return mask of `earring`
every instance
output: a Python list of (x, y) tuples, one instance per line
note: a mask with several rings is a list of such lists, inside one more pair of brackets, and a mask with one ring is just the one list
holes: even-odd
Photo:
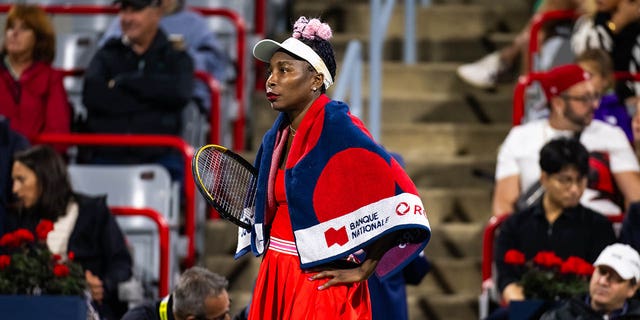
[(317, 91), (317, 88), (313, 87), (312, 90), (313, 91), (315, 91), (313, 92)]

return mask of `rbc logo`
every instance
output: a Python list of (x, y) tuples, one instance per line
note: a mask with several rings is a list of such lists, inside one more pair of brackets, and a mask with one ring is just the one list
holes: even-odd
[(411, 207), (408, 203), (404, 202), (400, 202), (396, 207), (396, 214), (400, 216), (404, 216), (412, 211), (414, 215), (423, 215), (423, 208), (419, 205), (413, 205), (413, 211)]

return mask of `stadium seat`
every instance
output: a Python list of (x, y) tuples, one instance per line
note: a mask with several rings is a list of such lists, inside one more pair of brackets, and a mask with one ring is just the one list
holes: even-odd
[[(184, 242), (180, 240), (178, 233), (179, 215), (179, 185), (172, 182), (166, 169), (158, 165), (69, 165), (69, 172), (71, 183), (75, 191), (90, 195), (107, 195), (107, 206), (127, 206), (137, 208), (151, 208), (162, 214), (166, 219), (170, 228), (170, 246), (169, 285), (172, 286), (175, 275), (179, 274), (178, 257), (185, 255)], [(117, 220), (131, 247), (134, 261), (134, 276), (141, 280), (149, 297), (157, 297), (157, 290), (159, 263), (158, 241), (157, 227), (149, 220), (143, 217), (117, 217)]]

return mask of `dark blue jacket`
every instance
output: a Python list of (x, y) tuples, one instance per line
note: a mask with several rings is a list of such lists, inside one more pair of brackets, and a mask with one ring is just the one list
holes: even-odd
[(27, 139), (9, 128), (9, 122), (4, 117), (0, 117), (0, 234), (4, 228), (5, 224), (6, 208), (12, 196), (12, 182), (11, 175), (13, 160), (13, 156), (15, 152), (27, 149), (29, 147), (29, 143)]

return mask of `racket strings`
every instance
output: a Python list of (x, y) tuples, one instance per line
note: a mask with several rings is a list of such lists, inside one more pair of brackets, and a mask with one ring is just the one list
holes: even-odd
[(255, 178), (251, 172), (234, 159), (217, 150), (211, 149), (202, 153), (198, 159), (198, 163), (201, 181), (213, 200), (225, 211), (232, 216), (238, 219), (242, 219), (245, 208), (249, 208), (253, 207), (255, 199)]

